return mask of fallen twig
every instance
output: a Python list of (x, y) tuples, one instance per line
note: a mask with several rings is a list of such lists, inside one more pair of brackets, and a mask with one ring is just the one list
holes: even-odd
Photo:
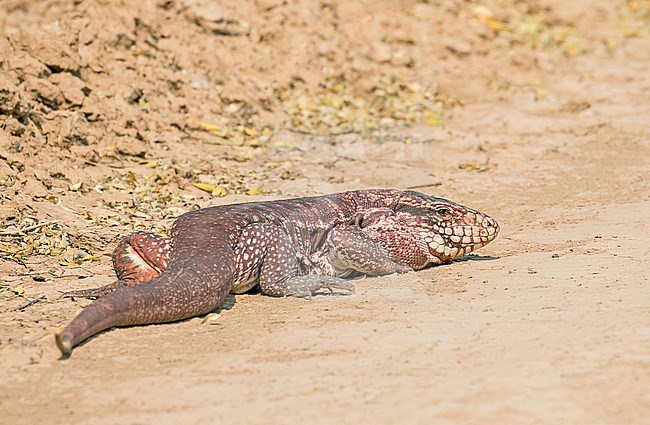
[(11, 311), (22, 311), (31, 306), (35, 304), (41, 300), (45, 298), (45, 295), (42, 295), (38, 297), (34, 299), (33, 299), (27, 303), (22, 306), (15, 308)]
[(337, 136), (351, 134), (356, 133), (356, 131), (352, 130), (342, 130), (338, 132), (321, 133), (317, 132), (316, 132), (294, 128), (287, 128), (286, 130), (293, 133), (301, 134), (313, 136), (325, 136), (323, 137), (332, 136)]
[(415, 189), (422, 188), (433, 187), (442, 185), (442, 183), (440, 182), (432, 182), (434, 183), (414, 185), (406, 188), (409, 189)]
[(84, 279), (93, 276), (93, 274), (86, 271), (89, 274), (57, 274), (52, 271), (46, 270), (48, 271), (38, 271), (22, 273), (19, 273), (15, 276), (23, 277), (27, 276), (29, 277), (40, 276), (38, 275), (49, 274), (54, 279), (67, 278), (71, 278)]

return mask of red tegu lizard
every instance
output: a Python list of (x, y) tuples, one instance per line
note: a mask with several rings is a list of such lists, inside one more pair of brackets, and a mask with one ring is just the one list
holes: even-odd
[(189, 212), (176, 219), (168, 239), (154, 234), (139, 232), (125, 238), (113, 252), (113, 263), (119, 281), (101, 288), (69, 292), (66, 296), (100, 297), (79, 314), (55, 339), (63, 355), (69, 353), (73, 347), (96, 333), (112, 327), (175, 321), (211, 312), (223, 302), (229, 292), (243, 293), (257, 285), (265, 295), (308, 297), (320, 290), (341, 290), (352, 292), (355, 287), (345, 278), (357, 275), (383, 275), (421, 269), (430, 264), (443, 264), (492, 242), (499, 230), (497, 222), (489, 216), (447, 200), (412, 191), (369, 189), (315, 197), (219, 206)]

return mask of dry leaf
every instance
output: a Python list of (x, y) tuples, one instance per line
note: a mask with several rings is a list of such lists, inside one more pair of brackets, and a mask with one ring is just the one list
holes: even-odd
[(207, 192), (209, 192), (214, 196), (218, 196), (222, 197), (227, 195), (227, 190), (223, 187), (219, 186), (215, 186), (211, 184), (207, 183), (192, 183), (194, 186), (198, 188)]
[(209, 192), (213, 192), (216, 188), (216, 187), (210, 184), (206, 183), (192, 183), (194, 186), (204, 191)]
[(203, 130), (211, 132), (213, 131), (220, 132), (222, 131), (222, 128), (218, 125), (205, 122), (203, 122), (200, 124), (200, 128)]
[(69, 250), (59, 262), (60, 265), (65, 266), (77, 266), (86, 264), (95, 261), (100, 261), (100, 258), (86, 253), (75, 250)]
[(254, 196), (263, 194), (268, 193), (260, 189), (254, 188), (253, 189), (249, 189), (247, 192), (247, 196), (248, 195)]

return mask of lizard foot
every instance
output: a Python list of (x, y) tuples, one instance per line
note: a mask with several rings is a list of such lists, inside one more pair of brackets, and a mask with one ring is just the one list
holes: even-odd
[(269, 287), (263, 288), (263, 292), (272, 296), (290, 296), (304, 298), (310, 298), (317, 293), (325, 289), (334, 294), (336, 290), (344, 291), (350, 294), (354, 293), (355, 289), (354, 285), (348, 281), (337, 277), (314, 275), (309, 275), (305, 276), (296, 276), (289, 279), (281, 285), (270, 285)]
[(350, 282), (346, 280), (340, 278), (325, 276), (319, 276), (319, 287), (316, 288), (312, 287), (312, 294), (322, 289), (327, 289), (330, 293), (334, 294), (336, 290), (340, 290), (348, 292), (349, 294), (353, 294), (355, 291), (355, 286)]

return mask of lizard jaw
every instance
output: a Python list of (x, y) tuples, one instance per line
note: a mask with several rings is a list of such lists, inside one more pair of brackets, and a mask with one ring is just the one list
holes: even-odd
[[(495, 239), (499, 232), (500, 228), (496, 220), (488, 216), (481, 215), (477, 215), (474, 224), (450, 224), (448, 225), (442, 224), (430, 234), (425, 237), (425, 242), (427, 243), (430, 255), (435, 258), (441, 263), (449, 262), (464, 255), (468, 254), (488, 244)], [(434, 259), (432, 263), (438, 264)]]

